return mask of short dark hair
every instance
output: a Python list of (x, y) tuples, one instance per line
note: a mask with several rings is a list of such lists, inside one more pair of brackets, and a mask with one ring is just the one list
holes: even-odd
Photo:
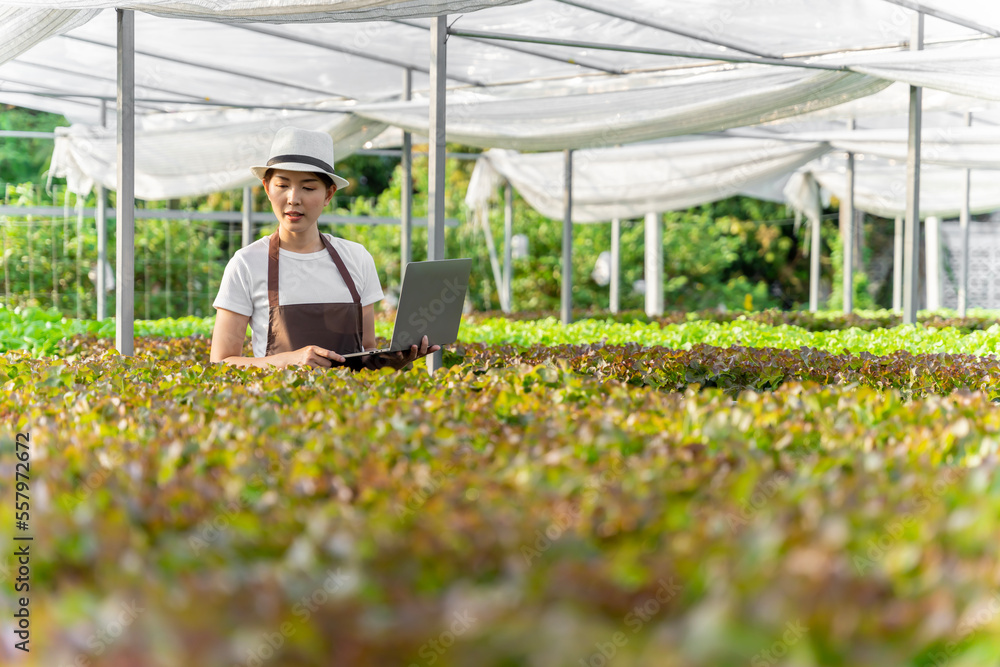
[[(321, 172), (311, 172), (323, 182), (326, 188), (328, 188), (334, 185), (333, 179), (328, 174)], [(263, 180), (266, 182), (269, 181), (274, 171), (273, 167), (266, 170)]]

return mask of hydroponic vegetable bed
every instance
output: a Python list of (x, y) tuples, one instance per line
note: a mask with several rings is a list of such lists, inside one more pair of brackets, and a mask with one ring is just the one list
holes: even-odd
[[(0, 359), (4, 437), (0, 541), (13, 544), (13, 433), (30, 431), (32, 444), (32, 652), (27, 661), (12, 651), (9, 613), (4, 618), (4, 664), (175, 665), (990, 665), (1000, 661), (1000, 484), (997, 472), (1000, 414), (995, 405), (998, 332), (988, 322), (966, 327), (815, 331), (775, 322), (584, 322), (574, 327), (493, 319), (471, 323), (440, 373), (233, 369), (209, 364), (202, 322), (150, 325), (133, 359), (115, 355), (100, 330), (46, 338), (65, 323), (37, 326), (35, 352), (7, 352)], [(4, 601), (13, 609), (15, 561), (0, 559)]]

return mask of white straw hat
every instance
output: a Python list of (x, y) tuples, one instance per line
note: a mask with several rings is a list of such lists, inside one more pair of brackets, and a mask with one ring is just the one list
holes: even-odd
[(334, 146), (332, 137), (325, 132), (305, 130), (295, 127), (287, 126), (278, 130), (274, 138), (266, 165), (251, 167), (251, 171), (257, 179), (263, 179), (267, 169), (276, 169), (292, 171), (324, 173), (331, 177), (339, 191), (351, 185), (348, 181), (333, 173), (334, 157)]

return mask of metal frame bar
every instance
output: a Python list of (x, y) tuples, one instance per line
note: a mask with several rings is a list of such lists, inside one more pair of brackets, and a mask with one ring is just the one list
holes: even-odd
[(135, 70), (135, 22), (134, 11), (117, 9), (117, 158), (116, 259), (116, 348), (123, 356), (132, 356), (134, 352), (134, 246), (135, 234), (134, 213), (135, 144), (134, 137), (135, 105), (134, 96)]
[[(448, 35), (472, 39), (509, 41), (578, 48), (674, 57), (699, 59), (713, 61), (737, 63), (762, 64), (820, 70), (839, 71), (851, 71), (845, 66), (836, 66), (782, 59), (743, 57), (697, 52), (687, 52), (675, 50), (628, 46), (577, 40), (566, 40), (537, 36), (519, 35), (507, 33), (495, 33), (480, 31), (450, 29)], [(621, 69), (612, 73), (622, 73)]]
[[(621, 74), (620, 70), (611, 69), (604, 66), (590, 63), (576, 59), (571, 59), (552, 54), (542, 53), (521, 47), (493, 44), (496, 47), (566, 64), (577, 65), (584, 68), (611, 74)], [(400, 19), (393, 22), (398, 24), (420, 29), (427, 30), (427, 27), (413, 21)], [(476, 41), (482, 43), (492, 43), (487, 40), (468, 36), (459, 35), (449, 29), (448, 34), (455, 36), (461, 36), (472, 41)]]
[[(342, 46), (322, 42), (308, 37), (284, 33), (277, 29), (258, 25), (229, 23), (225, 25), (304, 44), (372, 61), (413, 71), (417, 71), (428, 75), (431, 69), (400, 60), (383, 56), (375, 55), (365, 51), (346, 48)], [(475, 86), (485, 86), (483, 82), (458, 75), (449, 74), (447, 78), (456, 81)]]
[(620, 218), (614, 218), (611, 222), (610, 278), (609, 297), (609, 311), (616, 314), (620, 309), (620, 253), (621, 225)]
[[(401, 204), (400, 259), (401, 263), (400, 276), (401, 283), (405, 273), (406, 267), (412, 258), (412, 211), (413, 189), (412, 160), (412, 134), (404, 130), (402, 137), (403, 144), (400, 153), (400, 167), (403, 181), (401, 185)], [(405, 69), (403, 75), (403, 84), (402, 101), (410, 101), (412, 93), (412, 73), (411, 69)]]
[[(16, 63), (49, 71), (58, 72), (81, 78), (115, 84), (115, 79), (85, 72), (81, 72), (61, 67), (39, 63), (18, 59)], [(147, 90), (160, 92), (181, 97), (199, 100), (203, 100), (204, 98), (193, 94), (180, 92), (158, 86), (140, 85), (139, 87)]]
[(906, 8), (918, 13), (927, 15), (984, 33), (993, 37), (1000, 37), (1000, 29), (993, 28), (964, 17), (959, 16), (955, 14), (930, 7), (920, 2), (916, 2), (912, 0), (883, 0), (892, 4)]
[(505, 296), (507, 312), (512, 312), (512, 248), (513, 226), (513, 192), (511, 184), (507, 181), (504, 188), (504, 246), (503, 269), (503, 292)]
[(570, 324), (572, 320), (572, 241), (573, 237), (572, 220), (572, 183), (573, 169), (572, 165), (573, 149), (565, 149), (564, 154), (564, 212), (562, 242), (562, 273), (561, 296), (561, 321), (565, 324)]
[(810, 313), (819, 311), (819, 294), (821, 275), (822, 222), (821, 216), (811, 220), (810, 257), (809, 309)]
[(661, 213), (650, 212), (645, 215), (644, 244), (645, 260), (644, 264), (645, 282), (645, 313), (651, 317), (662, 315), (664, 307), (663, 282), (663, 230)]
[[(102, 321), (106, 316), (107, 309), (106, 302), (107, 287), (105, 283), (107, 260), (107, 192), (99, 183), (96, 187), (96, 210), (94, 214), (97, 231), (97, 237), (98, 265), (95, 271), (97, 278), (97, 308), (96, 317), (98, 321)], [(107, 127), (107, 103), (101, 99), (100, 106), (100, 122), (102, 127)]]
[[(136, 209), (133, 216), (135, 220), (182, 220), (193, 221), (238, 222), (242, 220), (242, 211), (190, 211), (170, 209)], [(332, 225), (362, 225), (375, 226), (400, 224), (396, 218), (369, 216), (347, 216), (332, 214), (322, 214), (317, 221), (321, 224)], [(25, 216), (52, 217), (62, 217), (64, 208), (55, 206), (38, 206), (22, 207), (6, 205), (0, 205), (0, 216), (20, 217)], [(98, 217), (101, 213), (101, 205), (96, 208), (84, 208), (85, 217)], [(447, 218), (443, 221), (446, 227), (456, 227), (461, 223), (455, 218)], [(105, 208), (105, 219), (117, 217), (117, 210)], [(419, 219), (412, 223), (417, 226), (426, 226), (426, 219)]]
[(253, 242), (253, 205), (252, 188), (248, 186), (243, 188), (243, 198), (241, 211), (242, 237), (241, 247), (246, 247)]
[[(353, 99), (352, 96), (312, 87), (296, 83), (285, 82), (278, 80), (251, 74), (240, 70), (221, 67), (146, 51), (136, 50), (135, 54), (188, 66), (204, 69), (286, 88), (291, 88), (333, 97), (341, 97)], [(114, 49), (114, 46), (101, 41), (69, 34), (63, 34), (64, 38)]]
[[(919, 235), (920, 227), (919, 202), (921, 131), (922, 121), (922, 88), (910, 85), (907, 168), (906, 215), (904, 235), (903, 317), (902, 322), (906, 324), (916, 324), (919, 299), (918, 292)], [(913, 18), (911, 30), (911, 50), (922, 50), (924, 18), (922, 13), (916, 13)]]
[[(842, 280), (843, 296), (843, 313), (850, 315), (853, 311), (853, 302), (854, 284), (853, 286), (855, 231), (855, 154), (848, 151), (846, 165), (846, 196), (841, 206), (842, 244), (843, 274)], [(855, 122), (853, 118), (848, 123), (848, 130), (855, 130)]]
[[(430, 83), (431, 93), (429, 97), (428, 168), (428, 260), (445, 259), (444, 227), (443, 223), (445, 202), (446, 104), (447, 52), (446, 44), (447, 34), (447, 15), (431, 18), (430, 41)], [(442, 355), (440, 351), (426, 356), (427, 370), (431, 373), (442, 367)]]
[(903, 297), (904, 267), (904, 220), (903, 216), (896, 216), (894, 222), (894, 251), (893, 274), (893, 311), (902, 312)]
[[(968, 287), (970, 252), (970, 223), (971, 169), (966, 168), (964, 172), (963, 193), (960, 219), (961, 269), (958, 288), (958, 315), (963, 318), (967, 316), (968, 300)], [(965, 112), (965, 126), (972, 126), (972, 112)]]
[(609, 17), (616, 18), (643, 26), (696, 40), (697, 41), (715, 45), (760, 57), (771, 58), (779, 58), (783, 57), (772, 53), (752, 50), (725, 40), (715, 39), (708, 39), (693, 32), (669, 26), (665, 24), (621, 12), (612, 11), (604, 7), (596, 7), (583, 2), (572, 0), (555, 0), (560, 3), (604, 15)]

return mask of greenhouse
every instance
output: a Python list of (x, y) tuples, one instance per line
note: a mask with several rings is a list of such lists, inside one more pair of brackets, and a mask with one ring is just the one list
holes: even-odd
[[(992, 179), (1000, 165), (1000, 7), (984, 0), (700, 0), (285, 0), (19, 1), (0, 2), (0, 168), (11, 175), (0, 210), (4, 274), (0, 378), (4, 388), (0, 584), (7, 614), (0, 624), (3, 665), (986, 665), (1000, 662), (997, 445), (1000, 362), (1000, 191)], [(458, 339), (411, 353), (392, 348), (409, 302), (399, 289), (408, 263), (470, 258)], [(343, 326), (348, 347), (293, 356), (333, 338), (284, 337), (284, 314), (314, 303), (289, 300), (287, 263), (315, 251), (353, 304), (321, 296), (327, 330)], [(227, 298), (242, 279), (264, 300), (264, 328)], [(391, 346), (393, 359), (353, 370), (335, 366), (340, 354)], [(349, 184), (311, 194), (306, 173)], [(44, 167), (32, 183), (13, 156)], [(236, 274), (256, 251), (260, 266)]]

